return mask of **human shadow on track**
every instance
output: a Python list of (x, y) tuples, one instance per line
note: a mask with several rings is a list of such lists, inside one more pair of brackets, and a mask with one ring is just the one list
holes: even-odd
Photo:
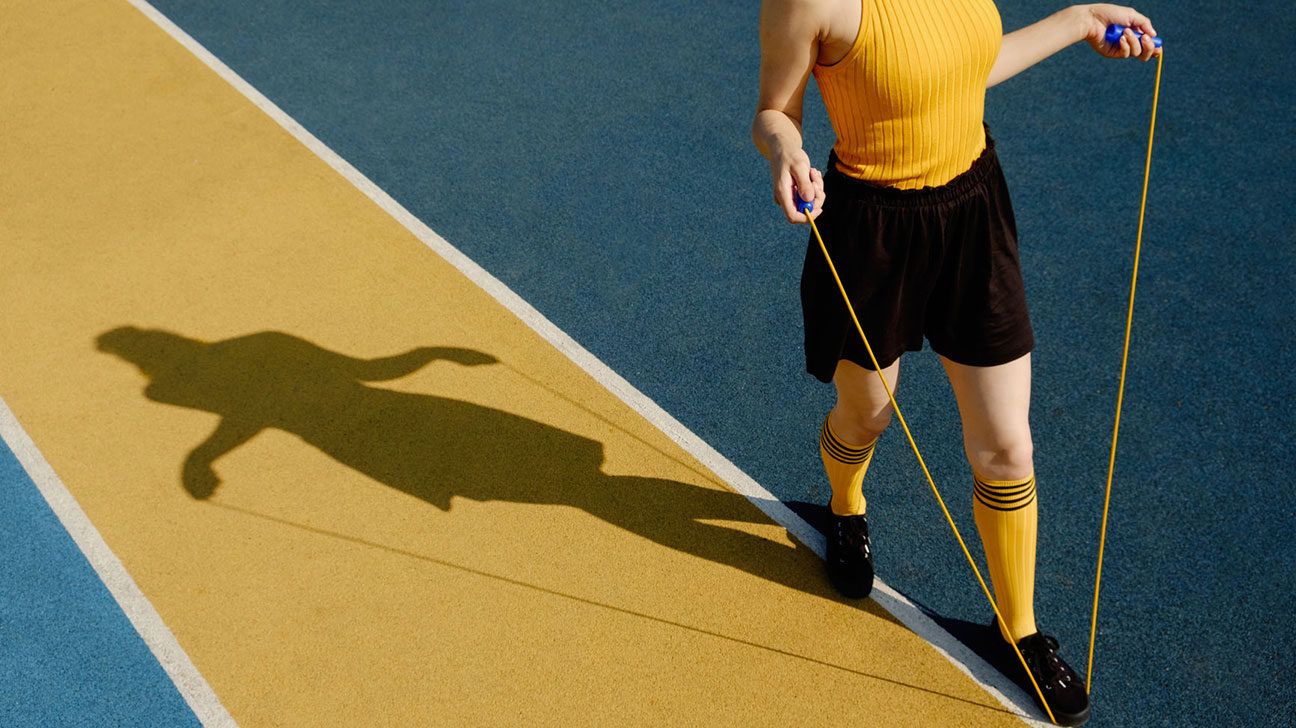
[[(424, 346), (390, 358), (360, 359), (337, 353), (285, 333), (266, 331), (215, 342), (204, 342), (166, 331), (121, 327), (98, 336), (97, 347), (136, 365), (149, 380), (143, 394), (152, 401), (214, 413), (222, 417), (214, 432), (188, 455), (182, 467), (183, 486), (194, 499), (208, 499), (220, 485), (213, 463), (267, 428), (292, 433), (343, 465), (449, 512), (454, 496), (473, 500), (571, 506), (668, 548), (701, 557), (816, 596), (840, 601), (822, 576), (820, 560), (804, 545), (790, 546), (702, 520), (765, 523), (769, 520), (742, 495), (653, 477), (611, 475), (602, 471), (604, 445), (597, 441), (508, 412), (450, 398), (382, 389), (368, 384), (406, 376), (437, 360), (475, 368), (499, 364), (492, 355), (469, 349)], [(867, 600), (858, 606), (879, 618), (896, 621), (876, 604)]]
[[(787, 545), (702, 520), (767, 523), (768, 519), (742, 495), (660, 478), (610, 475), (602, 471), (603, 443), (512, 413), (450, 398), (382, 389), (368, 384), (401, 378), (439, 360), (469, 367), (504, 366), (539, 387), (544, 384), (486, 353), (466, 348), (422, 347), (394, 356), (371, 359), (349, 357), (281, 332), (266, 331), (215, 342), (200, 341), (163, 330), (119, 327), (97, 337), (97, 348), (135, 365), (148, 380), (143, 393), (152, 401), (217, 414), (222, 418), (213, 433), (185, 458), (181, 474), (184, 489), (195, 499), (208, 500), (220, 485), (213, 463), (268, 428), (295, 434), (341, 464), (449, 512), (454, 498), (574, 507), (668, 548), (691, 554), (824, 599), (842, 602), (822, 575), (822, 561), (804, 544)], [(411, 552), (238, 507), (213, 502), (237, 512), (661, 622), (662, 618)], [(674, 622), (675, 626), (1000, 713), (1000, 707)], [(876, 618), (898, 623), (895, 618), (870, 599), (853, 604)]]

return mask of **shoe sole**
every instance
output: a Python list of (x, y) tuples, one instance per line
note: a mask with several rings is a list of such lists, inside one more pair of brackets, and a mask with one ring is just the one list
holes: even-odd
[(1054, 717), (1057, 719), (1057, 725), (1072, 728), (1083, 725), (1088, 722), (1091, 716), (1091, 706), (1087, 706), (1083, 712), (1077, 714), (1065, 715), (1059, 715), (1055, 713)]
[(829, 572), (828, 577), (830, 582), (839, 595), (851, 599), (864, 599), (870, 595), (873, 587), (873, 578), (869, 578), (867, 581), (838, 577)]

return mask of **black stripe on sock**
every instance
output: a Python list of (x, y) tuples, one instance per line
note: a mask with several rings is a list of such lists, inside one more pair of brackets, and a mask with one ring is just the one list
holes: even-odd
[(871, 453), (872, 448), (868, 448), (846, 454), (837, 449), (835, 445), (825, 438), (821, 438), (820, 444), (824, 451), (833, 459), (839, 462), (846, 464), (858, 465), (866, 461)]
[(1032, 495), (1031, 499), (1022, 504), (1010, 507), (1002, 507), (991, 504), (978, 497), (978, 501), (984, 506), (997, 511), (1008, 512), (1019, 510), (1028, 507), (1034, 500), (1034, 496)]
[(1001, 497), (1011, 497), (1023, 494), (1035, 488), (1035, 481), (1033, 477), (1022, 483), (1011, 483), (1003, 485), (992, 485), (978, 479), (974, 479), (974, 484), (989, 494)]
[(1001, 503), (1007, 503), (1017, 501), (1027, 497), (1032, 494), (1035, 490), (1033, 482), (1027, 487), (1012, 491), (998, 491), (987, 487), (983, 484), (978, 482), (974, 482), (974, 489), (986, 497)]
[(821, 438), (821, 445), (836, 459), (844, 461), (857, 461), (868, 457), (872, 450), (872, 446), (857, 450), (842, 449), (839, 445), (826, 438)]
[(974, 480), (974, 497), (983, 505), (989, 508), (1000, 511), (1013, 511), (1027, 507), (1033, 502), (1037, 494), (1033, 477), (1023, 488), (1017, 489), (1008, 497), (978, 480)]
[(986, 494), (982, 491), (976, 490), (974, 492), (976, 496), (983, 504), (1004, 507), (1011, 509), (1022, 507), (1027, 504), (1035, 495), (1034, 491), (1019, 497), (1011, 499), (1000, 498)]
[(868, 451), (872, 449), (876, 441), (863, 446), (856, 447), (846, 443), (835, 435), (826, 417), (821, 431), (822, 435), (825, 435), (831, 444), (835, 445), (841, 452), (849, 454), (855, 454)]
[(834, 435), (826, 418), (821, 431), (820, 445), (830, 456), (842, 463), (857, 465), (867, 460), (873, 449), (876, 441), (860, 448), (854, 448), (844, 443)]

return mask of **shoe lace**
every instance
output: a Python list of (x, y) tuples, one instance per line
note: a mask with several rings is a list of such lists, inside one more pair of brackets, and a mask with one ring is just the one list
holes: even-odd
[(1071, 673), (1058, 654), (1059, 642), (1053, 637), (1040, 632), (1023, 640), (1023, 656), (1042, 685), (1057, 685), (1065, 687)]
[(841, 517), (833, 519), (835, 523), (835, 538), (837, 543), (848, 549), (860, 549), (867, 555), (870, 549), (867, 521), (864, 515)]

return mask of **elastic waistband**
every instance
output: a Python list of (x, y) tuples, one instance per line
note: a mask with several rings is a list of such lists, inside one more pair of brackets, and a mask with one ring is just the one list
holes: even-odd
[(943, 185), (904, 189), (886, 186), (848, 176), (838, 169), (836, 153), (831, 151), (825, 179), (832, 179), (833, 186), (847, 191), (853, 198), (875, 204), (904, 207), (930, 206), (961, 201), (976, 191), (998, 164), (994, 141), (985, 125), (986, 146), (969, 168)]

